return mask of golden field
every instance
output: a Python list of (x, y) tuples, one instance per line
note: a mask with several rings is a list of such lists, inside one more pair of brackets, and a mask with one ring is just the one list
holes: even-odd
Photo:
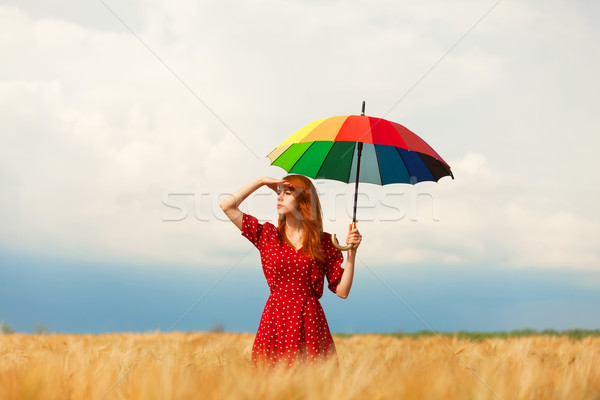
[(330, 363), (309, 367), (260, 371), (250, 367), (250, 353), (254, 335), (231, 333), (153, 333), (104, 334), (96, 335), (53, 334), (41, 335), (17, 334), (0, 335), (0, 399), (296, 399), (600, 399), (600, 337), (585, 337), (577, 340), (562, 336), (531, 335), (526, 337), (492, 338), (473, 340), (439, 336), (403, 337), (376, 335), (334, 336), (338, 352), (339, 366)]

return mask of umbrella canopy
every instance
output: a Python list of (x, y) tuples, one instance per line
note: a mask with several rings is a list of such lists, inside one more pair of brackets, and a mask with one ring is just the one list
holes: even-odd
[(407, 183), (414, 184), (424, 181), (436, 181), (445, 176), (452, 175), (450, 167), (425, 141), (402, 125), (379, 118), (355, 115), (327, 117), (311, 123), (297, 131), (267, 155), (272, 164), (280, 167), (291, 173), (296, 173), (317, 179), (331, 179), (346, 182), (355, 182), (358, 162), (358, 144), (363, 143), (359, 181), (382, 185), (394, 183)]
[(425, 181), (436, 181), (445, 176), (450, 176), (454, 179), (450, 166), (442, 159), (436, 151), (417, 135), (402, 125), (380, 118), (365, 116), (363, 103), (363, 114), (357, 115), (335, 116), (314, 121), (295, 132), (267, 155), (273, 165), (279, 166), (290, 173), (296, 173), (316, 179), (328, 179), (355, 183), (354, 216), (352, 221), (356, 223), (356, 205), (359, 182), (383, 185), (395, 183), (405, 183), (414, 184)]

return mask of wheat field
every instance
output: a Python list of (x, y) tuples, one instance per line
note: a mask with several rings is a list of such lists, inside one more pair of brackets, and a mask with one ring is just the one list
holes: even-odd
[(0, 399), (336, 399), (600, 399), (600, 337), (587, 337), (575, 340), (564, 336), (533, 335), (528, 337), (496, 338), (473, 340), (442, 336), (398, 337), (379, 335), (334, 336), (338, 352), (339, 365), (330, 363), (286, 369), (260, 370), (250, 367), (250, 354), (254, 335), (234, 333), (211, 333), (154, 332), (91, 335), (57, 334), (36, 335), (22, 334), (0, 335)]

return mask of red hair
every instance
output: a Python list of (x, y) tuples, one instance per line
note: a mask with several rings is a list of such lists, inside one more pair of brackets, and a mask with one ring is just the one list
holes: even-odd
[[(307, 257), (321, 262), (325, 262), (325, 255), (321, 243), (323, 231), (322, 216), (321, 206), (316, 189), (309, 178), (301, 175), (288, 175), (282, 179), (292, 185), (291, 191), (298, 204), (298, 209), (299, 215), (296, 217), (301, 220), (304, 230), (304, 236), (302, 249), (301, 253)], [(286, 220), (286, 216), (280, 216), (278, 223), (279, 230), (278, 237), (280, 241), (284, 241), (293, 247), (285, 234)]]

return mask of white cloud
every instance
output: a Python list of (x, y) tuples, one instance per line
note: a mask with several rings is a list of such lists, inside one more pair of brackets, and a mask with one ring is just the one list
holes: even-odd
[(463, 239), (479, 244), (479, 252), (462, 252), (470, 255), (469, 261), (483, 263), (487, 260), (496, 260), (503, 265), (513, 267), (568, 267), (596, 269), (600, 266), (600, 250), (598, 239), (600, 231), (600, 222), (596, 216), (587, 214), (584, 209), (574, 211), (558, 208), (559, 204), (553, 197), (557, 183), (533, 182), (522, 176), (512, 176), (490, 165), (482, 154), (467, 154), (464, 158), (452, 161), (457, 180), (442, 186), (444, 213), (441, 225), (446, 225), (446, 233), (459, 243)]
[[(0, 137), (0, 181), (4, 194), (0, 200), (0, 242), (5, 246), (42, 253), (51, 252), (86, 258), (201, 265), (230, 264), (242, 256), (249, 245), (230, 222), (219, 220), (218, 194), (234, 190), (261, 175), (285, 175), (261, 157), (297, 129), (314, 119), (330, 115), (357, 113), (362, 99), (367, 99), (367, 113), (381, 116), (441, 57), (484, 11), (468, 3), (409, 3), (385, 2), (342, 6), (336, 2), (275, 2), (253, 3), (154, 1), (112, 6), (156, 54), (193, 90), (193, 94), (105, 9), (95, 17), (78, 8), (63, 16), (55, 10), (33, 11), (33, 5), (0, 6), (0, 17), (13, 34), (0, 39), (0, 52), (11, 55), (0, 66), (0, 115), (4, 128)], [(562, 150), (560, 140), (546, 142), (542, 156), (516, 142), (484, 152), (488, 119), (483, 114), (450, 127), (429, 114), (461, 108), (461, 115), (467, 115), (466, 106), (500, 92), (496, 101), (516, 116), (505, 124), (512, 127), (534, 126), (536, 117), (521, 111), (524, 103), (506, 96), (518, 58), (499, 47), (506, 31), (526, 32), (531, 21), (538, 21), (542, 36), (553, 20), (553, 14), (505, 0), (388, 117), (421, 130), (453, 167), (457, 180), (409, 187), (361, 186), (358, 216), (365, 240), (360, 257), (370, 264), (413, 263), (500, 263), (510, 266), (598, 267), (598, 214), (563, 195), (550, 197), (548, 181), (537, 182), (515, 174), (511, 164), (532, 157), (544, 159)], [(344, 240), (351, 217), (348, 203), (353, 186), (319, 182), (326, 213), (326, 228)], [(541, 137), (560, 137), (565, 124), (576, 117), (577, 132), (599, 126), (594, 115), (570, 112), (556, 130), (546, 123), (543, 132), (529, 132), (525, 144), (534, 143)], [(273, 214), (274, 200), (266, 189), (248, 200), (248, 206), (266, 220)], [(535, 99), (548, 114), (557, 113), (561, 102), (546, 104), (548, 95), (528, 92), (525, 100)], [(170, 192), (172, 202), (186, 205), (189, 215), (182, 221), (164, 221), (181, 212), (162, 203)], [(577, 198), (591, 192), (576, 179)], [(202, 104), (203, 100), (230, 128), (226, 127)], [(509, 44), (524, 52), (511, 33)], [(582, 35), (573, 33), (568, 40), (584, 40)], [(577, 158), (578, 169), (591, 163)], [(544, 42), (559, 34), (552, 29)], [(584, 18), (575, 12), (570, 20)], [(585, 74), (581, 80), (598, 78)], [(595, 148), (588, 142), (583, 151)]]
[(587, 269), (598, 269), (600, 265), (600, 222), (596, 220), (590, 220), (584, 216), (561, 210), (550, 210), (536, 208), (534, 204), (527, 204), (511, 203), (506, 205), (503, 211), (508, 226), (512, 227), (514, 232), (508, 232), (507, 240), (505, 244), (506, 250), (512, 252), (511, 264), (518, 266), (535, 266), (572, 267)]

